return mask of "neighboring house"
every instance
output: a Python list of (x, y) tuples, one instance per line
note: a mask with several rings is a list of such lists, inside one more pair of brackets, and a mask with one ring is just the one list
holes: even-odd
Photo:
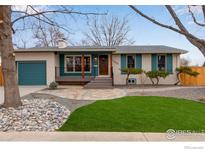
[[(95, 79), (101, 79), (105, 77), (113, 79), (113, 85), (126, 85), (126, 74), (121, 72), (121, 68), (140, 68), (146, 71), (156, 70), (160, 70), (164, 69), (171, 74), (165, 79), (160, 80), (159, 84), (173, 84), (177, 81), (175, 70), (180, 64), (180, 54), (188, 53), (187, 51), (179, 49), (166, 46), (129, 46), (107, 47), (95, 47), (79, 46), (60, 48), (39, 48), (19, 49), (15, 50), (16, 61), (17, 65), (18, 79), (20, 85), (47, 85), (53, 81), (56, 81), (62, 84), (69, 84), (86, 83), (91, 81)], [(150, 80), (144, 76), (140, 76), (142, 77), (137, 77), (136, 84), (151, 84)], [(131, 78), (134, 77), (136, 78), (136, 76), (131, 76)]]

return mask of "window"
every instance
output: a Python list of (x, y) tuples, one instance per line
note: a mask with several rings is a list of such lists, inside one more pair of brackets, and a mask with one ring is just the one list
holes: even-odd
[(73, 56), (66, 56), (65, 61), (66, 59), (66, 71), (69, 72), (73, 72), (74, 71), (73, 62)]
[(80, 56), (75, 56), (75, 72), (81, 72), (81, 61), (82, 57)]
[(84, 56), (84, 71), (86, 72), (90, 72), (90, 67), (91, 61), (90, 60), (90, 56)]
[(165, 70), (166, 68), (166, 66), (165, 55), (158, 55), (158, 70)]
[[(82, 70), (82, 55), (77, 55), (71, 56), (66, 55), (65, 58), (65, 71), (68, 72), (81, 72)], [(90, 72), (91, 70), (90, 65), (91, 67), (91, 57), (87, 55), (85, 55), (84, 58), (84, 71), (86, 72)]]
[(127, 68), (135, 68), (135, 56), (133, 55), (128, 55), (127, 58)]

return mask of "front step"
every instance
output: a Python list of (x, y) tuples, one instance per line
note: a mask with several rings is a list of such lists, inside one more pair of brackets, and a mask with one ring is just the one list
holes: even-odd
[(84, 88), (89, 89), (111, 89), (113, 88), (112, 83), (112, 79), (108, 77), (96, 77), (96, 78), (84, 86)]

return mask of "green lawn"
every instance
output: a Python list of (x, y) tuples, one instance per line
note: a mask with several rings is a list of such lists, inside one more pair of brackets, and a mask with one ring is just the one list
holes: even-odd
[(80, 108), (73, 112), (65, 123), (60, 129), (60, 131), (121, 131), (119, 132), (125, 131), (132, 132), (130, 131), (143, 132), (164, 132), (168, 129), (183, 130), (193, 130), (198, 131), (205, 130), (205, 104), (192, 101), (188, 100), (172, 98), (160, 97), (154, 97), (133, 96), (131, 97), (125, 97), (117, 99), (109, 100), (99, 100), (94, 103)]

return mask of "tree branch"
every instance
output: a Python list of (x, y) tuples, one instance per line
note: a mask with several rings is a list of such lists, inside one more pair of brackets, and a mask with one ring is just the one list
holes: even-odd
[[(55, 22), (50, 19), (44, 14), (41, 15), (51, 23), (56, 24), (56, 22)], [(37, 13), (39, 12), (33, 7), (34, 6), (29, 5), (29, 7)], [(39, 15), (39, 17), (40, 17), (40, 16)]]
[[(55, 26), (68, 32), (69, 32), (69, 30), (58, 24), (50, 19), (49, 18), (45, 20), (44, 18), (40, 18), (40, 16), (41, 14), (36, 13), (36, 15), (28, 15), (28, 17), (32, 17), (36, 19), (37, 19), (37, 20), (52, 26)], [(12, 27), (13, 33), (15, 32), (15, 31)], [(23, 18), (19, 17), (24, 20), (26, 18)], [(43, 16), (46, 18), (47, 18), (45, 15)], [(26, 13), (24, 12), (23, 12), (21, 13)]]
[(171, 30), (178, 33), (183, 35), (190, 39), (193, 39), (198, 41), (199, 42), (203, 42), (204, 44), (204, 40), (198, 38), (189, 33), (186, 29), (182, 24), (179, 19), (176, 15), (172, 8), (170, 9), (171, 6), (167, 6), (169, 7), (166, 6), (168, 10), (175, 21), (176, 25), (180, 28), (178, 29), (173, 27), (159, 22), (152, 18), (146, 15), (140, 11), (135, 7), (131, 5), (128, 6), (133, 9), (136, 13), (145, 18), (151, 22), (157, 25)]
[(166, 7), (173, 19), (174, 19), (175, 23), (181, 31), (182, 32), (187, 33), (185, 34), (189, 34), (188, 30), (187, 30), (178, 17), (175, 12), (170, 5), (166, 5), (165, 7)]
[(203, 27), (205, 26), (205, 24), (201, 23), (200, 23), (197, 21), (195, 16), (190, 7), (189, 5), (188, 7), (189, 13), (190, 13), (195, 24), (196, 24)]
[(205, 5), (202, 5), (202, 10), (204, 18), (204, 22), (205, 20)]
[(183, 32), (185, 37), (193, 44), (198, 46), (202, 46), (200, 45), (205, 43), (205, 40), (201, 39), (198, 38), (188, 32), (188, 31), (184, 26), (178, 17), (175, 12), (170, 5), (166, 5), (166, 7), (170, 14), (174, 20), (176, 25), (177, 25), (181, 32)]
[(87, 13), (75, 11), (71, 11), (67, 9), (62, 9), (64, 10), (48, 10), (34, 13), (30, 14), (26, 13), (28, 12), (20, 11), (13, 11), (11, 12), (18, 13), (23, 13), (24, 15), (20, 17), (19, 17), (12, 21), (12, 25), (16, 22), (23, 19), (33, 16), (37, 16), (41, 15), (45, 17), (46, 14), (52, 14), (50, 13), (57, 14), (73, 14), (86, 15), (84, 16), (91, 15), (107, 15), (107, 13)]

